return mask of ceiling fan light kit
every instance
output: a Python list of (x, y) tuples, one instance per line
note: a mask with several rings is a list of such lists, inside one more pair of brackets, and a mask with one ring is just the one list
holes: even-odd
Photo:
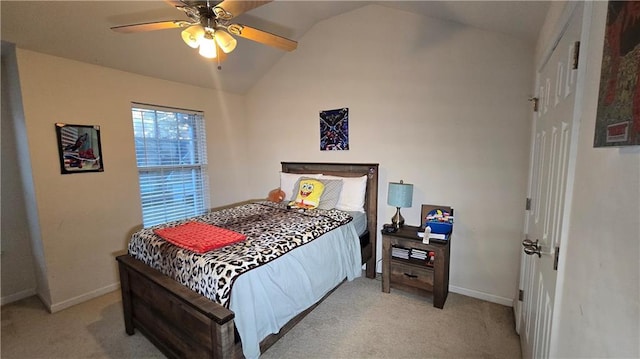
[[(263, 1), (228, 0), (220, 1), (164, 0), (186, 14), (192, 21), (176, 20), (145, 23), (111, 27), (113, 31), (124, 33), (159, 30), (173, 28), (182, 28), (181, 36), (184, 42), (191, 48), (199, 48), (199, 54), (206, 58), (213, 59), (217, 57), (219, 62), (225, 59), (223, 55), (231, 52), (237, 47), (237, 41), (232, 35), (238, 36), (287, 51), (293, 51), (297, 46), (297, 42), (271, 33), (240, 24), (229, 24), (230, 20), (247, 11), (271, 2), (271, 0)], [(218, 47), (222, 50), (223, 54), (217, 54)]]
[(215, 40), (213, 46), (218, 46), (226, 54), (232, 52), (236, 47), (238, 41), (220, 27), (216, 30), (209, 28), (204, 28), (200, 25), (192, 25), (182, 31), (181, 35), (184, 42), (192, 48), (198, 48), (204, 45), (205, 49), (199, 52), (202, 56), (209, 58), (215, 58), (215, 56), (211, 57), (203, 55), (202, 54), (203, 52), (207, 53), (211, 52), (211, 40)]

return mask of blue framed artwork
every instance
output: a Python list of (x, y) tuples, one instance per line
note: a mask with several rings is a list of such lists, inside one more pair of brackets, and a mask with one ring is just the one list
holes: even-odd
[(348, 108), (343, 108), (339, 109), (320, 111), (320, 151), (330, 151), (349, 150), (349, 127), (348, 122), (349, 118), (348, 114), (349, 112)]

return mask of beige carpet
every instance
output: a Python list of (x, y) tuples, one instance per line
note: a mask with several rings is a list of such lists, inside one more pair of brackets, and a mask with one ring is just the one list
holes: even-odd
[[(450, 292), (443, 310), (433, 308), (431, 298), (420, 297), (392, 289), (390, 294), (381, 293), (380, 281), (363, 278), (350, 282), (346, 282), (293, 329), (263, 355), (263, 359), (288, 358), (521, 358), (519, 338), (514, 329), (512, 308), (486, 302)], [(114, 292), (54, 314), (48, 314), (40, 302), (34, 297), (4, 306), (1, 311), (1, 355), (2, 359), (21, 358), (163, 358), (162, 354), (140, 333), (130, 336), (124, 332), (120, 296), (119, 292)]]

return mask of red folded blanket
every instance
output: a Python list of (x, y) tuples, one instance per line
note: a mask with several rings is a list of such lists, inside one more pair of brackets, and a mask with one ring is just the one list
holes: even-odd
[(154, 230), (155, 234), (175, 245), (198, 253), (204, 253), (228, 245), (239, 242), (246, 239), (245, 235), (230, 230), (199, 222), (190, 222), (173, 227), (162, 228)]

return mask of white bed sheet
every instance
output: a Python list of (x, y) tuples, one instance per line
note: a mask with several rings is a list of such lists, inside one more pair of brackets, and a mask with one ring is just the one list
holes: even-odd
[(245, 358), (254, 359), (260, 356), (259, 342), (270, 334), (275, 334), (291, 319), (314, 304), (346, 278), (350, 281), (361, 276), (361, 253), (358, 235), (352, 223), (348, 223), (268, 263), (243, 274), (236, 279), (232, 289), (229, 308), (235, 313), (235, 323), (241, 339)]

